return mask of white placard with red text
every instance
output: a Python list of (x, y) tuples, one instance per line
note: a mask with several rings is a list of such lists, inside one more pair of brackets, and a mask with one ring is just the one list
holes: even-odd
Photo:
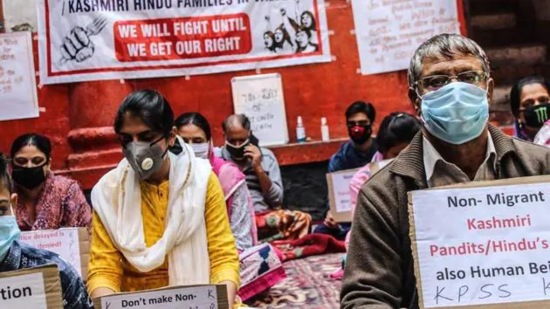
[(62, 228), (64, 229), (52, 230), (38, 230), (23, 232), (21, 234), (21, 241), (34, 247), (54, 252), (56, 253), (67, 262), (82, 276), (81, 253), (80, 249), (79, 230), (78, 228)]
[(246, 0), (38, 0), (39, 22), (39, 38), (41, 82), (45, 84), (110, 79), (179, 76), (315, 63), (331, 61), (324, 0), (288, 0), (268, 1)]
[(471, 305), (478, 306), (519, 302), (525, 302), (549, 300), (550, 294), (550, 182), (509, 184), (513, 180), (509, 180), (507, 185), (486, 185), (470, 188), (445, 188), (410, 192), (411, 234), (416, 260), (416, 272), (422, 308), (450, 307)]
[(376, 0), (352, 0), (356, 36), (359, 50), (361, 73), (365, 75), (395, 71), (407, 69), (414, 52), (424, 41), (435, 35), (442, 33), (459, 33), (459, 26), (456, 0), (402, 0), (398, 1)]

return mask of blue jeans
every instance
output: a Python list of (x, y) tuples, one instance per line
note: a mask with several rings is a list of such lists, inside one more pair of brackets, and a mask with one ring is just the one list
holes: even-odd
[(345, 222), (347, 223), (339, 223), (337, 227), (335, 228), (331, 228), (327, 226), (323, 223), (318, 224), (313, 231), (313, 233), (330, 235), (339, 240), (344, 240), (351, 227), (351, 223)]

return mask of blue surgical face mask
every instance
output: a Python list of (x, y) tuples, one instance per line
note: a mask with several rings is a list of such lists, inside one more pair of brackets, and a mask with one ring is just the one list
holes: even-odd
[(15, 216), (11, 215), (12, 216), (0, 216), (0, 261), (2, 261), (8, 253), (14, 241), (19, 240), (21, 233), (16, 220)]
[(433, 92), (428, 93), (421, 97), (422, 102), (421, 107), (422, 118), (426, 129), (434, 136), (449, 143), (459, 145), (470, 141), (480, 136), (484, 129), (487, 123), (489, 115), (489, 108), (487, 92), (483, 89), (471, 84), (460, 82), (452, 82), (447, 85)]

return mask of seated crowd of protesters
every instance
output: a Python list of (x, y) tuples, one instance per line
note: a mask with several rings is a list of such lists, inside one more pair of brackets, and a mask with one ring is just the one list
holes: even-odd
[[(114, 116), (113, 126), (124, 158), (93, 187), (90, 206), (76, 181), (52, 173), (52, 146), (46, 136), (30, 133), (16, 138), (11, 146), (10, 160), (0, 155), (0, 272), (56, 263), (59, 269), (65, 308), (92, 308), (92, 299), (123, 292), (134, 292), (179, 285), (222, 284), (227, 287), (228, 302), (237, 308), (252, 295), (272, 286), (276, 281), (261, 278), (273, 265), (267, 260), (281, 255), (276, 243), (286, 241), (315, 240), (314, 235), (348, 241), (341, 295), (341, 308), (418, 308), (418, 303), (407, 220), (407, 191), (467, 182), (549, 174), (550, 149), (532, 144), (548, 119), (550, 98), (548, 82), (539, 77), (522, 78), (513, 88), (510, 97), (517, 139), (510, 138), (488, 123), (490, 101), (495, 87), (486, 53), (473, 41), (460, 35), (442, 34), (429, 39), (416, 50), (408, 71), (409, 96), (417, 115), (396, 111), (385, 117), (377, 129), (375, 106), (358, 100), (346, 109), (345, 118), (350, 140), (329, 160), (328, 172), (357, 169), (350, 185), (354, 222), (336, 223), (331, 213), (314, 230), (310, 214), (284, 209), (283, 186), (279, 164), (273, 152), (261, 146), (251, 129), (250, 119), (241, 114), (227, 116), (222, 125), (224, 143), (221, 149), (215, 150), (211, 127), (206, 117), (196, 112), (188, 112), (176, 117), (167, 99), (154, 90), (137, 90), (125, 98)], [(72, 267), (55, 254), (19, 242), (20, 231), (58, 229), (64, 227), (85, 227), (91, 231), (90, 258), (85, 282)], [(256, 283), (245, 294), (240, 290), (244, 281)], [(255, 249), (261, 258), (252, 263), (247, 259)]]

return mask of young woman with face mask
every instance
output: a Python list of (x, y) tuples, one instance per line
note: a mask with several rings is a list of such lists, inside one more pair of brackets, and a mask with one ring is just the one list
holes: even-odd
[(529, 76), (518, 81), (511, 89), (510, 96), (511, 111), (516, 119), (515, 124), (515, 136), (521, 139), (532, 141), (539, 130), (550, 117), (550, 84), (544, 78), (536, 76)]
[(51, 143), (47, 137), (33, 133), (22, 135), (16, 138), (11, 146), (12, 170), (12, 176), (15, 182), (15, 190), (19, 197), (18, 202), (14, 209), (18, 224), (22, 231), (52, 229), (58, 229), (64, 227), (89, 227), (91, 223), (91, 208), (88, 204), (80, 187), (77, 182), (66, 177), (54, 175), (51, 171)]
[(177, 139), (173, 113), (169, 104), (163, 96), (153, 90), (141, 90), (130, 94), (122, 103), (115, 118), (114, 129), (120, 142), (124, 158), (115, 169), (106, 174), (92, 190), (92, 202), (94, 209), (92, 238), (87, 285), (93, 298), (120, 292), (145, 290), (178, 285), (227, 284), (229, 303), (233, 304), (239, 284), (239, 264), (235, 241), (230, 228), (222, 188), (207, 161), (196, 158), (193, 149), (180, 139), (179, 144), (183, 146), (180, 154), (176, 155), (168, 151)]
[(197, 157), (209, 160), (214, 172), (218, 177), (224, 192), (228, 214), (232, 231), (237, 243), (237, 249), (241, 251), (253, 246), (257, 243), (257, 232), (254, 220), (254, 209), (246, 183), (245, 176), (236, 165), (219, 158), (214, 155), (210, 125), (205, 117), (199, 113), (186, 113), (179, 116), (175, 122), (177, 133), (185, 143), (189, 144)]

